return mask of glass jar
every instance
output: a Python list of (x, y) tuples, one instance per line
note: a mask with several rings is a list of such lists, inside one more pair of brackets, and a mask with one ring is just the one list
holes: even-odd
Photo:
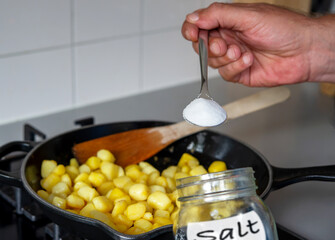
[(173, 227), (174, 234), (176, 240), (257, 240), (278, 240), (275, 223), (271, 213), (261, 199), (256, 193), (256, 187), (253, 169), (248, 167), (207, 174), (179, 179), (177, 181), (177, 186), (180, 204), (180, 211)]

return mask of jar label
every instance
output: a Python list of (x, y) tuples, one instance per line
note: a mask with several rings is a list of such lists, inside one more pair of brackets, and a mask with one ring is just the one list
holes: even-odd
[(254, 210), (244, 214), (240, 214), (236, 216), (222, 219), (209, 221), (188, 223), (187, 228), (187, 239), (190, 240), (232, 240), (230, 239), (239, 240), (266, 240), (266, 235), (265, 231), (264, 226), (258, 214)]

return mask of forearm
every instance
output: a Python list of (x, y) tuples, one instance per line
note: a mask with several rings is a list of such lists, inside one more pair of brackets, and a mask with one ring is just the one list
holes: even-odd
[(335, 15), (329, 15), (318, 18), (312, 19), (310, 30), (311, 30), (312, 41), (311, 48), (309, 52), (310, 72), (308, 81), (315, 82), (335, 82)]

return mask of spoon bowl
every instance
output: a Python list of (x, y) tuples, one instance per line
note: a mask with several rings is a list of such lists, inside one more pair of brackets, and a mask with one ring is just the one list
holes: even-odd
[(218, 103), (214, 101), (209, 92), (208, 87), (208, 31), (204, 30), (199, 30), (199, 54), (201, 74), (201, 87), (200, 92), (197, 98), (187, 105), (183, 112), (183, 118), (188, 122), (195, 125), (203, 127), (213, 127), (222, 124), (227, 118), (227, 113)]

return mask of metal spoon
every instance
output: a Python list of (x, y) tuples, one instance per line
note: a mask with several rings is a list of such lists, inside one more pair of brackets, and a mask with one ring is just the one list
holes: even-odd
[(218, 103), (214, 101), (209, 92), (208, 87), (208, 31), (204, 30), (199, 30), (199, 54), (201, 74), (201, 86), (200, 93), (196, 99), (194, 100), (184, 109), (183, 114), (184, 119), (192, 124), (204, 127), (210, 127), (219, 125), (223, 123), (227, 118), (227, 113)]

